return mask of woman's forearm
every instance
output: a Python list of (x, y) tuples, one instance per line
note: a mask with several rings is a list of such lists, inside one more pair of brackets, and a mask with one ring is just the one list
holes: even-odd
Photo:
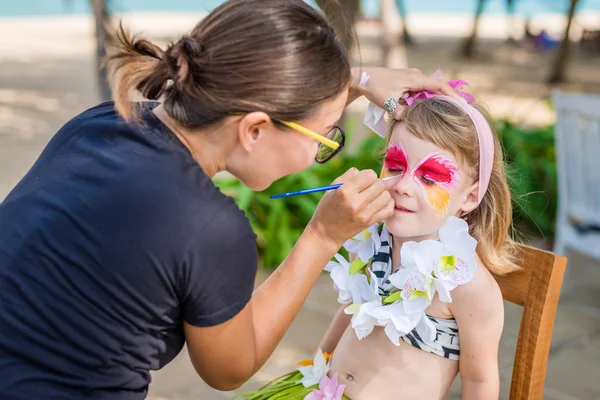
[(309, 226), (302, 235), (289, 255), (280, 266), (254, 293), (252, 300), (253, 319), (255, 334), (255, 372), (261, 367), (271, 354), (281, 339), (300, 309), (305, 299), (325, 266), (339, 249), (337, 245), (323, 240)]
[(346, 104), (346, 107), (352, 103), (357, 99), (362, 96), (366, 94), (366, 86), (361, 84), (361, 79), (363, 72), (367, 73), (367, 68), (361, 67), (354, 67), (351, 71), (351, 78), (348, 97)]

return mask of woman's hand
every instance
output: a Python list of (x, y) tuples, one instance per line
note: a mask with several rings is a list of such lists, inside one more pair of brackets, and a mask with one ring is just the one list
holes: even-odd
[[(350, 86), (350, 91), (347, 104), (349, 104), (362, 95), (366, 96), (368, 100), (379, 107), (384, 108), (384, 101), (389, 98), (393, 98), (397, 101), (404, 93), (425, 90), (439, 93), (453, 97), (460, 101), (465, 101), (446, 81), (424, 75), (419, 69), (394, 69), (378, 67), (356, 67), (352, 69), (352, 78)], [(364, 71), (369, 78), (361, 86), (361, 80)], [(395, 113), (395, 117), (398, 118), (402, 111), (402, 107), (398, 107)]]
[(367, 170), (359, 171), (352, 168), (337, 179), (333, 183), (344, 183), (341, 187), (325, 194), (319, 203), (314, 215), (307, 228), (312, 230), (326, 244), (330, 244), (338, 250), (344, 242), (373, 224), (387, 218), (393, 214), (395, 205), (394, 201), (382, 182), (373, 170)]

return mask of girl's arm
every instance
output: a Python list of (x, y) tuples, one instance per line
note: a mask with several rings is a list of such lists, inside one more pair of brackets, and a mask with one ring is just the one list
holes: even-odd
[(498, 348), (504, 320), (504, 313), (502, 296), (499, 288), (493, 277), (483, 266), (479, 265), (473, 281), (452, 291), (453, 301), (450, 305), (450, 309), (457, 321), (460, 337), (460, 355), (459, 368), (462, 384), (462, 400), (468, 400), (479, 399), (484, 400), (498, 399), (499, 391)]
[(338, 343), (349, 324), (350, 324), (352, 316), (344, 313), (344, 309), (349, 305), (343, 305), (337, 312), (328, 329), (320, 345), (320, 348), (323, 352), (332, 353), (335, 349)]

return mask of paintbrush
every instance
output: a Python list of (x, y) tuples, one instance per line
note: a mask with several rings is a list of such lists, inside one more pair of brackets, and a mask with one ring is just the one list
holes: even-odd
[[(307, 189), (291, 192), (278, 194), (270, 196), (270, 199), (274, 199), (294, 196), (307, 194), (311, 193), (322, 192), (336, 189), (342, 186), (342, 184), (335, 184), (319, 187)], [(400, 175), (395, 175), (397, 176), (392, 176), (380, 179), (383, 181), (386, 181), (397, 177)]]

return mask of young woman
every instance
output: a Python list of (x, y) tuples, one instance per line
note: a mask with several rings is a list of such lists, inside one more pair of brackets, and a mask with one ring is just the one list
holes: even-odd
[[(394, 212), (391, 197), (374, 171), (349, 171), (337, 180), (344, 188), (326, 195), (294, 249), (274, 274), (253, 294), (257, 257), (254, 234), (243, 212), (211, 182), (217, 171), (229, 171), (251, 189), (262, 190), (279, 178), (306, 169), (314, 159), (324, 163), (342, 148), (343, 134), (335, 125), (346, 105), (363, 94), (381, 106), (386, 97), (397, 97), (405, 90), (426, 88), (456, 95), (449, 86), (412, 70), (372, 70), (370, 82), (360, 85), (361, 71), (351, 69), (347, 54), (321, 14), (301, 0), (231, 0), (216, 9), (186, 35), (165, 50), (121, 31), (110, 61), (114, 71), (114, 102), (101, 104), (71, 119), (53, 138), (32, 168), (0, 206), (0, 399), (71, 398), (144, 399), (147, 392), (151, 372), (169, 363), (186, 344), (197, 373), (211, 386), (225, 391), (239, 386), (263, 365), (289, 326), (323, 267), (346, 239)], [(136, 90), (153, 102), (132, 103), (128, 97)], [(394, 75), (396, 86), (381, 85)]]

